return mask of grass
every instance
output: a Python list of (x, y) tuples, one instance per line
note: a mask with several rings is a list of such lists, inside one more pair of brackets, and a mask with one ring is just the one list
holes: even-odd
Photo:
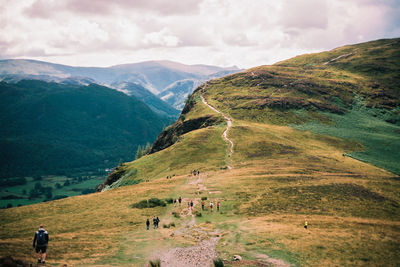
[(400, 174), (400, 165), (397, 163), (400, 162), (400, 126), (386, 122), (380, 118), (376, 116), (376, 111), (366, 108), (362, 105), (356, 106), (344, 115), (338, 115), (325, 113), (324, 115), (330, 118), (332, 122), (331, 124), (323, 124), (316, 121), (303, 124), (294, 127), (298, 129), (311, 131), (320, 134), (334, 136), (350, 140), (356, 140), (363, 145), (363, 149), (359, 149), (347, 154), (355, 158), (375, 165), (384, 168), (397, 174)]

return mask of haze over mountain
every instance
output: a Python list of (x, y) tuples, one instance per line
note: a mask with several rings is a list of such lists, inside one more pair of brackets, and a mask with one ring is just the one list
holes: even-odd
[[(168, 90), (169, 97), (174, 99), (168, 102), (176, 108), (181, 109), (187, 96), (195, 89), (195, 86), (207, 80), (239, 71), (237, 67), (226, 68), (204, 65), (187, 65), (169, 61), (152, 61), (130, 64), (117, 65), (106, 68), (94, 67), (75, 67), (33, 60), (16, 59), (0, 60), (0, 79), (4, 79), (7, 81), (18, 81), (22, 79), (36, 79), (48, 81), (63, 82), (69, 82), (73, 81), (87, 85), (90, 82), (94, 82), (119, 89), (130, 95), (129, 89), (120, 87), (124, 83), (135, 83), (142, 86), (151, 92), (156, 95)], [(182, 87), (175, 88), (176, 82), (188, 80), (186, 79), (194, 80), (193, 84), (185, 84), (185, 93), (181, 94)], [(163, 94), (165, 100), (165, 94)]]

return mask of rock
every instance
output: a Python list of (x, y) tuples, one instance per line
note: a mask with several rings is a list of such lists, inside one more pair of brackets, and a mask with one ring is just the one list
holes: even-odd
[(234, 255), (233, 257), (233, 261), (241, 261), (242, 259), (243, 258), (239, 255)]

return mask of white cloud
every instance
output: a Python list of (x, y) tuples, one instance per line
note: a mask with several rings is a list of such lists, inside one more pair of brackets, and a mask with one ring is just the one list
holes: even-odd
[(141, 0), (134, 1), (126, 0), (28, 0), (14, 1), (0, 0), (1, 9), (0, 14), (0, 58), (30, 58), (66, 64), (89, 66), (104, 66), (148, 60), (168, 59), (190, 64), (238, 65), (245, 68), (264, 64), (268, 64), (303, 53), (327, 50), (342, 45), (386, 37), (400, 37), (400, 21), (399, 17), (400, 5), (396, 0), (331, 0), (278, 0), (274, 1), (256, 0), (249, 1), (233, 0), (189, 0), (185, 1)]

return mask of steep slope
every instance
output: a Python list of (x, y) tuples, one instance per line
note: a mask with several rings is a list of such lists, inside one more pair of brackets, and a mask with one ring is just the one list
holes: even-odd
[(163, 127), (169, 123), (167, 118), (161, 117), (150, 110), (146, 105), (134, 98), (106, 87), (100, 86), (94, 84), (87, 86), (67, 85), (37, 81), (24, 80), (14, 84), (0, 82), (0, 122), (3, 126), (0, 131), (1, 161), (2, 177), (51, 174), (58, 174), (66, 171), (70, 173), (80, 168), (91, 169), (103, 169), (117, 165), (120, 158), (128, 160), (133, 158), (137, 146), (153, 141), (156, 135)]
[[(369, 92), (367, 76), (356, 75), (342, 69), (334, 69), (323, 63), (308, 73), (301, 67), (264, 66), (209, 82), (198, 88), (188, 100), (178, 121), (161, 132), (152, 148), (152, 153), (120, 166), (109, 176), (100, 193), (31, 206), (0, 211), (4, 226), (0, 233), (3, 244), (0, 248), (0, 255), (14, 254), (17, 258), (29, 260), (29, 248), (24, 245), (39, 222), (46, 221), (48, 230), (53, 233), (52, 256), (48, 261), (53, 264), (142, 266), (152, 259), (158, 259), (169, 266), (183, 262), (185, 266), (196, 266), (192, 263), (201, 260), (200, 264), (207, 265), (217, 253), (227, 267), (238, 264), (231, 261), (234, 254), (242, 257), (241, 266), (395, 266), (400, 264), (398, 253), (400, 236), (400, 178), (385, 170), (346, 156), (363, 147), (358, 141), (296, 129), (312, 120), (329, 125), (335, 121), (330, 115), (345, 117), (355, 110), (354, 106), (362, 96), (364, 103), (374, 98), (360, 92)], [(145, 231), (145, 219), (160, 216), (162, 228)], [(395, 117), (394, 108), (380, 101), (380, 111)], [(227, 128), (228, 117), (231, 122), (227, 136), (234, 144), (233, 154), (223, 135)], [(165, 204), (161, 200), (181, 197), (183, 205)], [(319, 77), (320, 71), (340, 75), (334, 79)], [(208, 208), (211, 201), (221, 203), (219, 211)], [(47, 214), (39, 214), (35, 221), (30, 214), (37, 214), (39, 210), (48, 210)], [(371, 49), (382, 42), (366, 44)], [(361, 113), (375, 109), (363, 106)], [(194, 204), (193, 210), (187, 207), (191, 200)], [(200, 207), (202, 200), (206, 202), (205, 210)], [(199, 175), (193, 175), (193, 170), (200, 170)], [(375, 116), (386, 124), (384, 117)], [(198, 255), (209, 255), (205, 260)], [(302, 226), (308, 221), (308, 230)], [(336, 97), (328, 98), (329, 92)]]

